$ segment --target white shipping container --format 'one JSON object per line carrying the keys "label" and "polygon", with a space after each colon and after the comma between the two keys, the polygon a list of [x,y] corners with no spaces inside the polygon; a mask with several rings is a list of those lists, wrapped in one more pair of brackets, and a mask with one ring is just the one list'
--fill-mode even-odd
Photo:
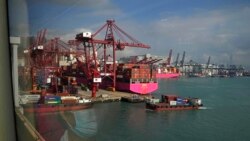
{"label": "white shipping container", "polygon": [[51,78],[47,78],[47,83],[51,83]]}
{"label": "white shipping container", "polygon": [[177,104],[177,102],[175,101],[171,101],[169,102],[170,106],[176,106]]}
{"label": "white shipping container", "polygon": [[40,44],[37,48],[37,49],[42,50],[43,50],[43,46],[41,45]]}
{"label": "white shipping container", "polygon": [[61,96],[61,100],[77,100],[77,97],[75,96]]}
{"label": "white shipping container", "polygon": [[89,99],[83,99],[78,101],[80,103],[90,103],[92,101]]}
{"label": "white shipping container", "polygon": [[93,78],[93,82],[96,83],[101,83],[102,81],[102,79],[100,78]]}
{"label": "white shipping container", "polygon": [[150,103],[154,103],[153,104],[161,102],[160,101],[160,99],[150,99]]}
{"label": "white shipping container", "polygon": [[20,102],[21,104],[32,103],[37,103],[39,101],[40,97],[40,95],[23,95],[21,96],[20,97]]}

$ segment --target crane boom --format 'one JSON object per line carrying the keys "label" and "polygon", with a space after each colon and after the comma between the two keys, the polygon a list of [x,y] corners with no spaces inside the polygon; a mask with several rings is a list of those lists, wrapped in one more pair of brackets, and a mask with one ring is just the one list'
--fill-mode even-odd
{"label": "crane boom", "polygon": [[[113,45],[113,44],[115,45],[117,49],[124,49],[125,46],[130,47],[148,48],[150,48],[150,46],[146,44],[144,44],[134,38],[119,27],[115,24],[115,20],[107,20],[105,24],[91,36],[92,39],[94,43],[106,44]],[[105,29],[106,27],[106,33],[105,38],[104,40],[100,40],[96,39],[96,37],[101,31]],[[117,39],[118,37],[120,38],[116,40],[115,37],[116,39],[115,35],[117,35]],[[119,48],[120,47],[122,48]]]}
{"label": "crane boom", "polygon": [[211,57],[209,56],[206,67],[207,69],[208,67],[209,66]]}
{"label": "crane boom", "polygon": [[169,55],[167,59],[167,65],[170,65],[171,61],[172,53],[172,49],[170,49]]}
{"label": "crane boom", "polygon": [[183,67],[184,62],[185,58],[185,50],[183,53],[182,59],[180,63],[181,63],[181,67]]}
{"label": "crane boom", "polygon": [[175,67],[177,67],[179,59],[179,53],[177,53],[176,62],[175,63]]}

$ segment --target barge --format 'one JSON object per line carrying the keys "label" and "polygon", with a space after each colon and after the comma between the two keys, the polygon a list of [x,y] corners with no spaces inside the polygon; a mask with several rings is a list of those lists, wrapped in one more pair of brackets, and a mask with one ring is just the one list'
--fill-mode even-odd
{"label": "barge", "polygon": [[[27,102],[25,103],[19,104],[23,107],[23,111],[26,113],[48,113],[53,112],[70,111],[81,110],[85,109],[90,108],[92,107],[93,103],[91,100],[78,97],[74,96],[60,96],[52,95],[49,95],[45,96],[41,96],[37,102],[33,101],[29,102],[29,100],[22,100],[23,101]],[[33,95],[34,96],[30,95],[33,97],[33,100],[35,96]],[[27,95],[26,98],[27,99]],[[38,95],[37,97],[39,97]]]}
{"label": "barge", "polygon": [[200,109],[203,105],[201,101],[201,99],[197,98],[182,98],[178,96],[174,95],[162,95],[161,100],[160,99],[156,99],[152,98],[153,99],[148,99],[146,102],[146,109],[156,111],[165,111],[182,110],[195,110]]}

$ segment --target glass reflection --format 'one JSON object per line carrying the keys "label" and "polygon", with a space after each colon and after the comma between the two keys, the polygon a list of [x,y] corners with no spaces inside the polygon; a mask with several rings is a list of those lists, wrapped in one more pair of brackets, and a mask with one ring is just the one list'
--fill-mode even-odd
{"label": "glass reflection", "polygon": [[46,141],[73,141],[71,140],[78,141],[92,141],[96,140],[97,127],[96,116],[94,109],[84,109],[86,110],[76,111],[61,112],[51,113],[42,113],[28,114],[26,115],[27,117],[31,122],[37,130]]}

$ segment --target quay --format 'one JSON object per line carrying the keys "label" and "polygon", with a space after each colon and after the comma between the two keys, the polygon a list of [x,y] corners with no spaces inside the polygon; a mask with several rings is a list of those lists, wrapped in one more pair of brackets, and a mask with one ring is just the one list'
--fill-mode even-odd
{"label": "quay", "polygon": [[[95,103],[114,102],[118,102],[121,101],[123,97],[129,98],[133,98],[132,97],[134,94],[127,92],[115,91],[111,91],[100,89],[99,90],[96,94],[96,98],[91,98],[91,91],[82,91],[78,92],[78,95],[83,97],[85,98],[89,98]],[[151,95],[138,95],[139,98],[143,99],[151,97]]]}

